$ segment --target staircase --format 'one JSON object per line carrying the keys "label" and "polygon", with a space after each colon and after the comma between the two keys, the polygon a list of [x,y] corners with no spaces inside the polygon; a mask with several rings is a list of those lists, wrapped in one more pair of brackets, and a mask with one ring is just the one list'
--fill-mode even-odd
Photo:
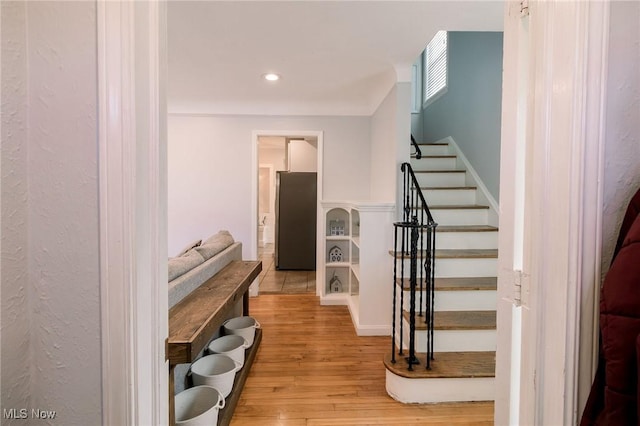
{"label": "staircase", "polygon": [[[448,143],[419,144],[422,155],[419,160],[413,156],[410,163],[437,225],[435,235],[435,266],[433,322],[433,357],[427,370],[425,363],[429,340],[426,321],[429,315],[417,316],[415,323],[415,350],[419,365],[409,366],[406,360],[410,338],[410,284],[407,278],[396,281],[396,294],[402,302],[402,314],[396,314],[396,321],[403,324],[395,330],[396,355],[394,364],[391,354],[385,356],[387,393],[398,400],[407,403],[424,403],[454,401],[482,401],[494,399],[494,383],[496,336],[496,303],[498,229],[497,214],[480,200],[486,199],[477,187],[463,160],[456,155],[457,148]],[[415,296],[416,310],[428,311],[427,295]],[[403,261],[405,270],[409,270],[409,260],[401,254],[390,252],[392,256],[403,257],[402,261],[396,260],[396,266]],[[402,354],[397,353],[401,341],[403,349]]]}

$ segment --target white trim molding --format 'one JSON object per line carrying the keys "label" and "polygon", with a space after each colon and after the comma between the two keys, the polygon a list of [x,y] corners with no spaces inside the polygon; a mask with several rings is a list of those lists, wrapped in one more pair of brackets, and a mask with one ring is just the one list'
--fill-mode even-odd
{"label": "white trim molding", "polygon": [[[600,283],[600,263],[605,96],[608,40],[609,2],[568,2],[558,1],[529,1],[529,17],[521,18],[517,2],[507,2],[505,16],[505,90],[503,94],[503,116],[501,180],[501,231],[500,241],[498,329],[496,424],[578,424],[592,377],[594,350],[594,308]],[[522,278],[522,308],[516,316],[508,303],[516,275]],[[519,213],[524,215],[521,248],[516,247]],[[519,260],[509,254],[521,250],[521,274],[513,274]],[[518,188],[518,164],[523,166],[524,187]],[[518,72],[527,74],[525,90],[520,90]],[[523,147],[516,146],[523,135]]]}
{"label": "white trim molding", "polygon": [[99,171],[101,324],[102,328],[102,421],[106,425],[168,424],[168,368],[165,358],[165,340],[167,336],[167,286],[159,283],[167,283],[166,176],[166,110],[164,99],[166,4],[162,2],[121,2],[97,1],[98,35]]}

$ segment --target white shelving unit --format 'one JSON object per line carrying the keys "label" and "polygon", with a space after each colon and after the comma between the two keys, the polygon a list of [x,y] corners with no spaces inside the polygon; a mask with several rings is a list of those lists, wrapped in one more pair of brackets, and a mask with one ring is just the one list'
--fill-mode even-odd
{"label": "white shelving unit", "polygon": [[395,205],[391,203],[359,203],[322,201],[323,230],[318,249],[317,292],[323,305],[332,305],[339,304],[348,306],[358,335],[390,335],[391,314],[390,295],[393,291],[392,260],[387,252],[392,246],[393,220],[395,212]]}

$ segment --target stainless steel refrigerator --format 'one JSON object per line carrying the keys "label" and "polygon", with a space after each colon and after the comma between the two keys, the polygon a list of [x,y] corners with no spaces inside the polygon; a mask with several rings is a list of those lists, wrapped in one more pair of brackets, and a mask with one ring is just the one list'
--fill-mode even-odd
{"label": "stainless steel refrigerator", "polygon": [[317,209],[317,174],[313,172],[294,172],[278,171],[276,177],[276,202],[275,211],[276,215],[275,240],[275,265],[278,270],[315,270],[316,264],[316,231]]}

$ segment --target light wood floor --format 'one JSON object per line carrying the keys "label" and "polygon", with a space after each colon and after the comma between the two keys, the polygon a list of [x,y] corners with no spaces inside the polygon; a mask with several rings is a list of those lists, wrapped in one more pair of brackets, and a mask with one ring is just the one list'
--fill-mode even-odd
{"label": "light wood floor", "polygon": [[233,417],[232,426],[251,425],[486,425],[493,424],[493,403],[474,403],[411,405],[401,404],[389,397],[385,390],[385,369],[382,356],[390,349],[389,337],[356,337],[347,308],[343,306],[320,306],[316,295],[302,294],[297,295],[263,295],[250,299],[250,312],[261,324],[264,332],[261,346]]}

